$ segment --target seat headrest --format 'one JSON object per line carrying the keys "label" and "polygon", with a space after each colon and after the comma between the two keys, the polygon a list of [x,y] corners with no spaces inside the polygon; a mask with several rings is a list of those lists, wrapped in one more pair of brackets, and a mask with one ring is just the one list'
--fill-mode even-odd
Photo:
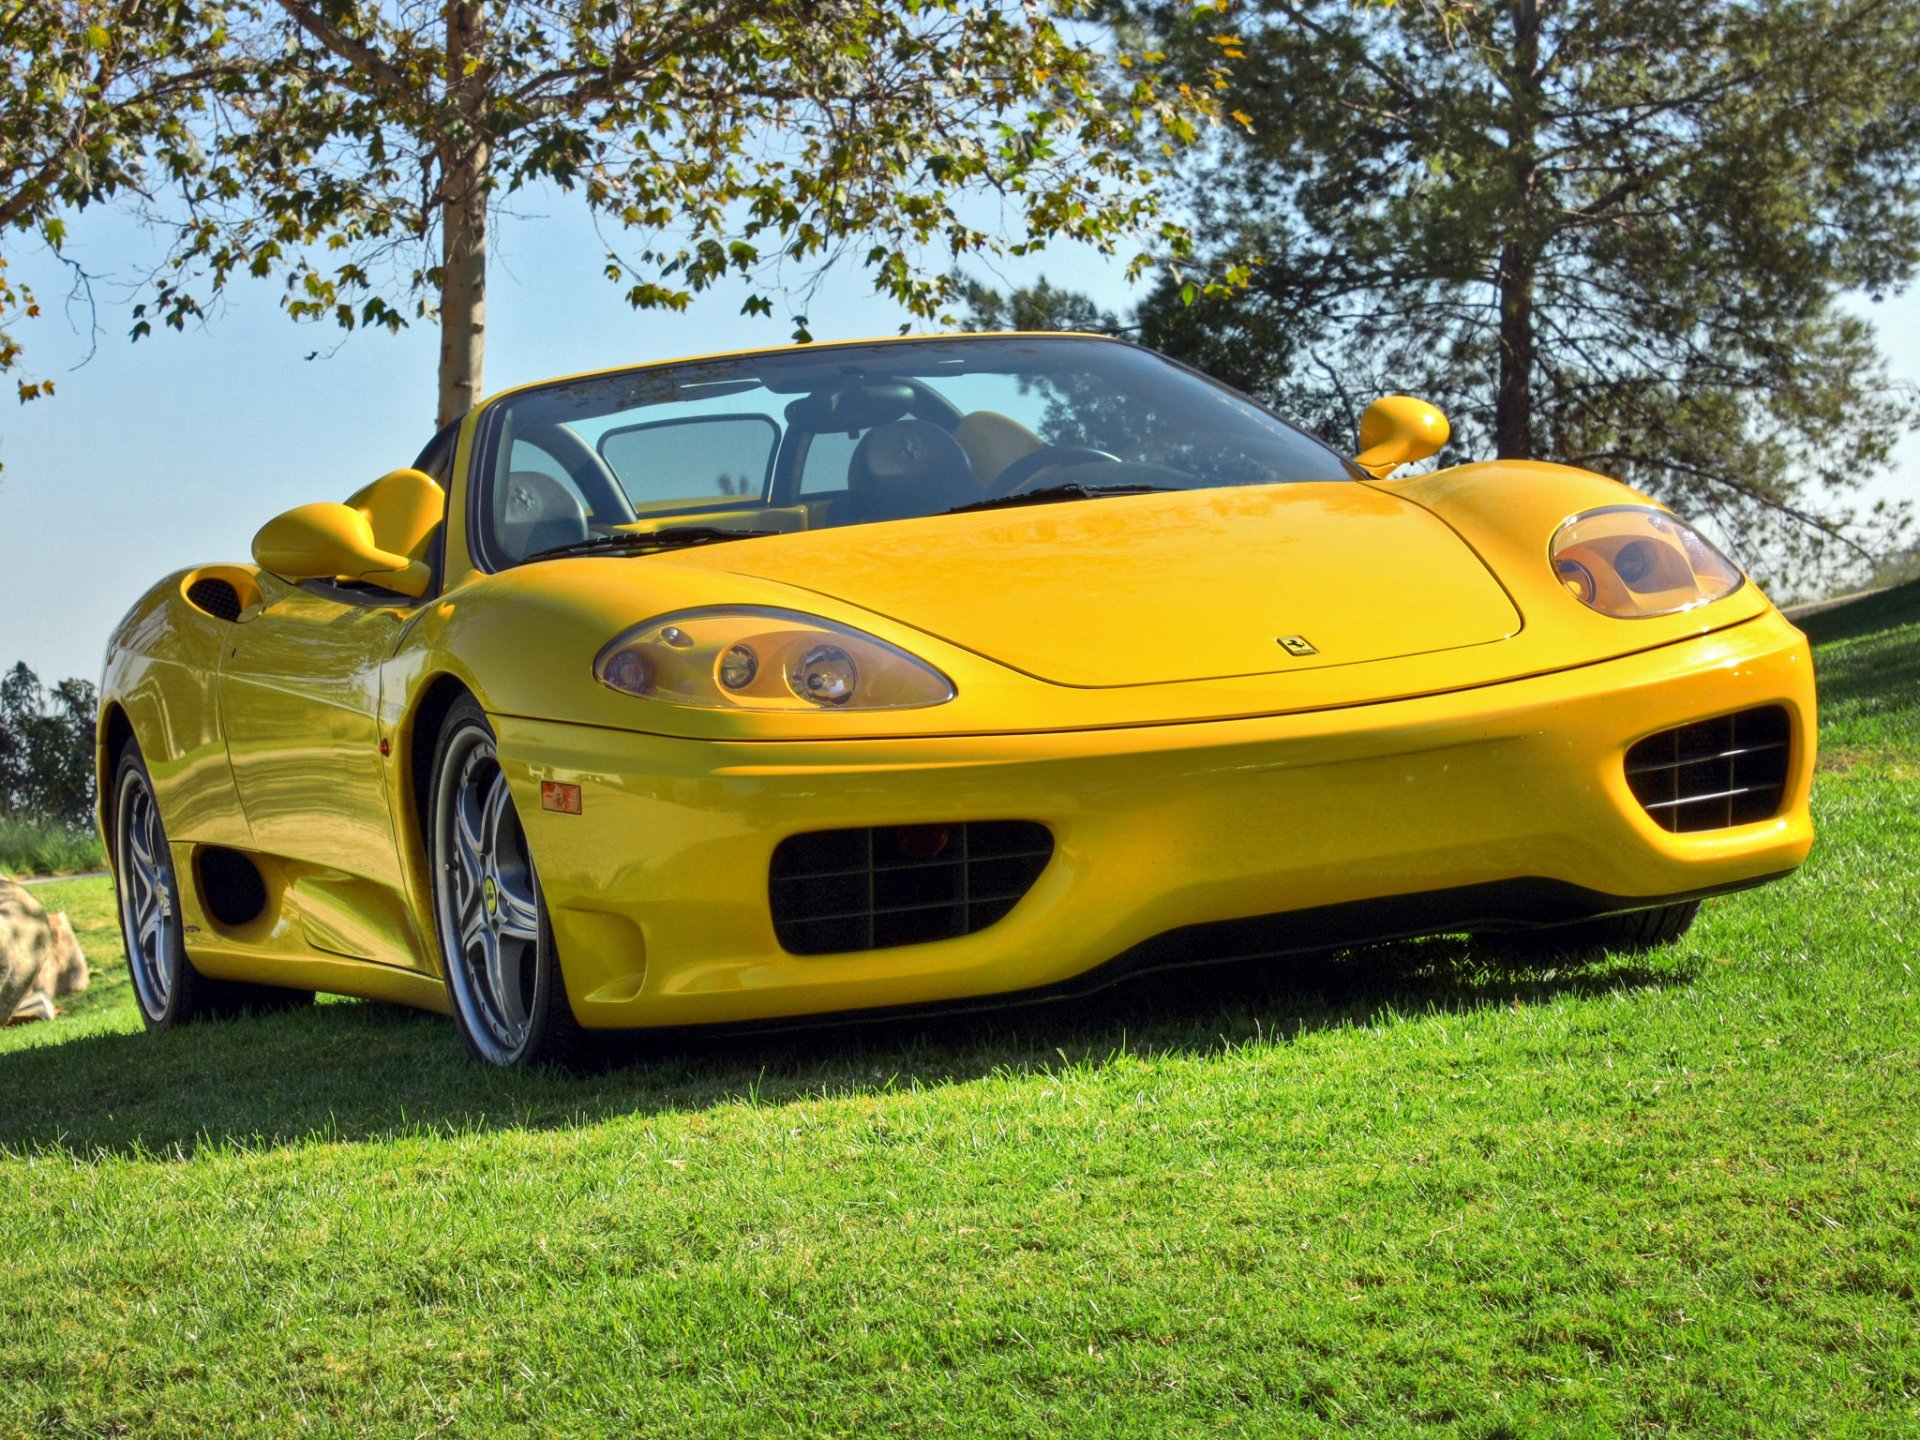
{"label": "seat headrest", "polygon": [[855,447],[849,461],[846,513],[864,520],[889,519],[936,512],[979,498],[967,453],[948,431],[925,419],[899,419],[874,426]]}

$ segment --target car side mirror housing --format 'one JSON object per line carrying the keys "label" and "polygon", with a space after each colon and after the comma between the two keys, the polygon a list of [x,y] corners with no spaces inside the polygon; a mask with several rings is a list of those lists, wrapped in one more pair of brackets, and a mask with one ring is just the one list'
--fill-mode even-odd
{"label": "car side mirror housing", "polygon": [[1354,462],[1376,478],[1382,478],[1401,465],[1424,459],[1438,452],[1450,440],[1450,422],[1436,406],[1411,396],[1397,395],[1376,399],[1364,412],[1359,429],[1360,452]]}
{"label": "car side mirror housing", "polygon": [[349,579],[374,584],[413,598],[424,595],[432,579],[429,565],[379,548],[369,519],[361,510],[339,503],[314,503],[294,508],[272,519],[255,535],[251,552],[259,566],[289,581]]}

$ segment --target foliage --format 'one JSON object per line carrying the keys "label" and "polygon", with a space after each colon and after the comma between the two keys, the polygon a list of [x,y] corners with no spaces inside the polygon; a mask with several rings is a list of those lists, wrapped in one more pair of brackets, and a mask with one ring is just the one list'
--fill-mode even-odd
{"label": "foliage", "polygon": [[104,868],[106,851],[98,832],[92,829],[80,830],[62,822],[35,820],[0,813],[0,875],[37,875],[68,874]]}
{"label": "foliage", "polygon": [[154,1036],[140,1032],[104,879],[49,885],[38,898],[72,916],[96,975],[62,1020],[0,1033],[0,1245],[12,1268],[0,1294],[0,1433],[771,1436],[959,1435],[1428,1437],[1674,1435],[1905,1440],[1916,1432],[1920,1334],[1914,1315],[1920,996],[1908,938],[1920,930],[1920,818],[1914,800],[1920,591],[1872,633],[1823,647],[1819,846],[1798,878],[1712,902],[1684,941],[1645,957],[1517,975],[1461,940],[1175,976],[1071,1005],[790,1036],[677,1037],[602,1075],[495,1074],[468,1062],[443,1019],[352,1002]]}
{"label": "foliage", "polygon": [[1100,308],[1090,297],[1050,283],[1043,275],[1033,285],[1015,287],[1004,294],[963,274],[954,276],[955,298],[966,307],[965,328],[978,331],[1065,331],[1120,336],[1132,329],[1114,312]]}
{"label": "foliage", "polygon": [[[1215,237],[1220,253],[1259,257],[1247,296],[1188,304],[1167,282],[1137,317],[1148,340],[1347,439],[1366,400],[1389,389],[1426,393],[1450,411],[1461,450],[1556,459],[1601,470],[1718,524],[1749,557],[1763,541],[1774,564],[1835,563],[1898,543],[1899,516],[1859,512],[1848,497],[1887,462],[1915,415],[1914,396],[1890,385],[1870,326],[1835,303],[1851,290],[1880,294],[1905,286],[1920,261],[1920,7],[1902,0],[1600,0],[1579,4],[1447,0],[1369,8],[1338,0],[1250,0],[1235,18],[1244,53],[1221,103],[1248,123],[1223,132],[1192,181],[1197,231]],[[1220,47],[1177,3],[1123,6],[1125,20],[1166,51],[1169,77],[1202,74]]]}
{"label": "foliage", "polygon": [[[0,375],[19,367],[21,346],[7,328],[39,313],[31,292],[7,279],[5,248],[26,236],[58,253],[65,238],[67,213],[119,194],[148,194],[156,180],[178,179],[196,169],[200,152],[190,124],[219,68],[223,7],[212,0],[0,0],[0,213]],[[51,380],[19,378],[15,388],[22,402],[53,392]]]}
{"label": "foliage", "polygon": [[[199,281],[218,287],[240,273],[282,278],[285,308],[294,318],[393,329],[425,317],[443,328],[442,420],[466,410],[481,388],[487,214],[524,187],[542,183],[580,196],[602,221],[634,238],[608,254],[605,269],[634,307],[680,309],[727,276],[783,285],[850,259],[914,316],[938,316],[951,297],[950,262],[964,255],[1019,255],[1062,237],[1114,251],[1129,241],[1179,258],[1186,235],[1161,216],[1156,188],[1170,153],[1195,141],[1217,109],[1218,62],[1165,84],[1134,56],[1114,53],[1087,21],[1085,0],[564,0],[388,4],[370,0],[275,0],[252,12],[231,6],[232,53],[248,57],[249,74],[224,86],[175,270],[135,329],[199,314]],[[1200,6],[1194,28],[1217,28],[1224,3]],[[770,315],[774,300],[757,288],[744,309]]]}
{"label": "foliage", "polygon": [[94,740],[97,699],[94,685],[83,679],[67,679],[47,691],[30,668],[20,662],[0,677],[0,818],[9,816],[81,829],[91,827],[96,786]]}
{"label": "foliage", "polygon": [[1876,567],[1874,578],[1875,585],[1890,586],[1920,580],[1920,543],[1882,558]]}

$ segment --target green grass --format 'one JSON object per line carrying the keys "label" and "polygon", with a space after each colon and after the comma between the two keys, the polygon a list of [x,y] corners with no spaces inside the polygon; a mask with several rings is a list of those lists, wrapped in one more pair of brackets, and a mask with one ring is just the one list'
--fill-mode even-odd
{"label": "green grass", "polygon": [[58,823],[33,820],[11,815],[0,815],[0,875],[18,876],[66,874],[98,869],[105,866],[104,848],[98,834],[90,830],[79,831]]}
{"label": "green grass", "polygon": [[1920,828],[1919,591],[1908,606],[1818,651],[1825,715],[1815,856],[1797,879],[1712,903],[1686,939],[1651,956],[1554,971],[1511,973],[1468,942],[1447,940],[1134,986],[1093,1003],[864,1031],[674,1043],[595,1076],[499,1076],[465,1061],[446,1022],[361,1002],[153,1037],[137,1033],[103,881],[48,885],[105,972],[59,1023],[0,1032],[0,1435],[970,1436],[1181,1435],[1912,1437],[1920,1431]]}

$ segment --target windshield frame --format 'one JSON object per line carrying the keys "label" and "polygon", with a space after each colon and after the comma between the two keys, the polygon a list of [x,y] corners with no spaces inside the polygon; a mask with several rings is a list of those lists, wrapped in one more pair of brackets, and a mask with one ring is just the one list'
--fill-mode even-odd
{"label": "windshield frame", "polygon": [[[671,359],[617,367],[518,386],[490,398],[482,410],[467,475],[465,512],[468,552],[475,569],[492,575],[528,563],[532,557],[513,558],[500,552],[483,514],[510,404],[547,391],[679,368],[747,362],[763,357],[829,357],[835,352],[888,350],[929,345],[946,346],[1009,341],[1076,344],[1099,343],[1145,354],[1248,406],[1326,454],[1333,461],[1328,478],[1362,482],[1371,478],[1347,457],[1266,404],[1180,360],[1123,337],[1077,332],[990,331],[828,342]],[[800,459],[790,441],[792,431],[783,429],[762,495],[754,503],[768,506],[789,489],[798,492]],[[607,558],[636,558],[609,550]],[[858,524],[826,528],[862,529]],[[950,512],[932,511],[927,518]],[[702,507],[688,506],[688,514]]]}

